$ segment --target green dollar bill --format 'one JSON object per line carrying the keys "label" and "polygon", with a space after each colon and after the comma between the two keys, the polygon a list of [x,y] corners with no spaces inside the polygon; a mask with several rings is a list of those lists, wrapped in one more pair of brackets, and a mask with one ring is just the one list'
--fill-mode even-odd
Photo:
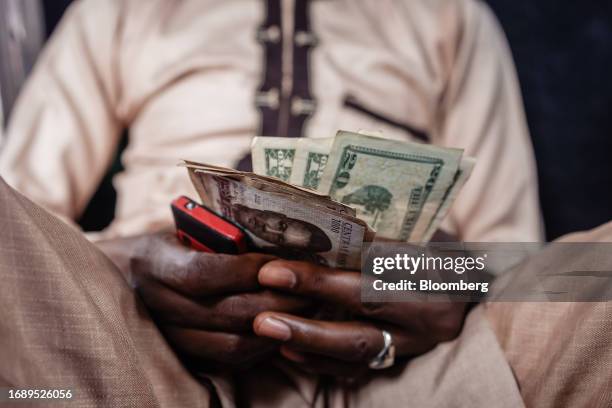
{"label": "green dollar bill", "polygon": [[423,236],[423,241],[429,242],[437,230],[448,213],[452,204],[469,178],[476,163],[476,159],[475,158],[464,156],[461,161],[453,183],[446,193],[442,203],[436,212],[427,229]]}
{"label": "green dollar bill", "polygon": [[253,171],[258,174],[279,178],[284,181],[288,181],[291,177],[298,139],[294,138],[264,137],[257,137],[253,139],[252,148]]}
{"label": "green dollar bill", "polygon": [[290,179],[290,183],[316,190],[319,184],[324,170],[327,163],[330,151],[334,138],[303,138],[298,141],[296,154],[293,167],[292,175]]}
{"label": "green dollar bill", "polygon": [[[390,140],[351,132],[339,131],[334,141],[318,190],[336,200],[356,208],[357,216],[377,231],[377,236],[382,238],[405,241],[420,241],[443,201],[446,193],[453,183],[463,151],[409,142]],[[422,231],[417,230],[418,224],[424,224]]]}

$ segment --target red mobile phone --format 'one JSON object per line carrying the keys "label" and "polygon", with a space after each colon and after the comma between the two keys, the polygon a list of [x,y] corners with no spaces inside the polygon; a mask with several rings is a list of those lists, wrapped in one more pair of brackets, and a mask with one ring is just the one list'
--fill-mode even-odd
{"label": "red mobile phone", "polygon": [[247,252],[248,248],[246,235],[239,227],[208,209],[185,196],[182,196],[172,201],[171,206],[176,226],[177,236],[180,241],[194,249],[205,252],[236,254]]}

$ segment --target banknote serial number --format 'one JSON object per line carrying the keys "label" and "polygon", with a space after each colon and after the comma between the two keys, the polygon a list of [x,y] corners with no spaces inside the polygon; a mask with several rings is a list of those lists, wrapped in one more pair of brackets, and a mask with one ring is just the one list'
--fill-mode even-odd
{"label": "banknote serial number", "polygon": [[46,389],[26,388],[22,389],[14,388],[5,388],[0,394],[0,401],[3,400],[7,401],[14,400],[68,400],[73,398],[73,391],[70,389]]}

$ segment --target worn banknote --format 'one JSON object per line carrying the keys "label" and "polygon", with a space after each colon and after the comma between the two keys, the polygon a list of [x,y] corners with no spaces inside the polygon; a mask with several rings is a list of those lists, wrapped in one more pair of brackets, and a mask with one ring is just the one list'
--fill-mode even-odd
{"label": "worn banknote", "polygon": [[300,139],[295,138],[264,137],[260,136],[254,138],[251,146],[251,150],[253,169],[255,173],[272,177],[276,177],[284,181],[289,181],[291,176],[295,158],[297,145]]}
{"label": "worn banknote", "polygon": [[449,189],[453,184],[462,158],[462,150],[380,138],[352,132],[339,131],[336,136],[322,177],[317,190],[344,204],[354,207],[359,218],[367,222],[376,232],[378,237],[392,240],[420,242],[442,204]]}
{"label": "worn banknote", "polygon": [[[330,210],[349,215],[356,216],[356,210],[349,206],[333,200],[328,196],[313,190],[290,184],[282,181],[277,178],[253,173],[240,171],[223,167],[186,160],[181,164],[188,168],[233,179],[247,185],[263,191],[281,194],[289,196],[294,200],[302,200],[312,205],[324,207]],[[197,191],[201,191],[201,186],[198,185],[198,179],[191,178]]]}
{"label": "worn banknote", "polygon": [[[306,198],[308,192],[294,187],[280,181],[274,182],[256,175],[192,162],[186,162],[192,182],[205,206],[241,226],[249,236],[252,246],[263,252],[271,253],[285,258],[304,260],[338,268],[359,269],[361,260],[361,249],[364,241],[372,240],[373,234],[365,222],[352,215],[353,211],[337,211],[346,207],[335,204],[327,197],[312,193]],[[326,201],[332,202],[328,207]]]}
{"label": "worn banknote", "polygon": [[300,138],[297,143],[295,157],[293,163],[293,170],[289,181],[293,184],[316,190],[320,182],[324,170],[328,160],[329,155],[334,139],[333,137],[330,138]]}
{"label": "worn banknote", "polygon": [[423,242],[429,242],[440,225],[448,213],[457,196],[469,178],[476,164],[476,159],[472,157],[463,156],[453,183],[446,193],[444,198],[435,215],[431,221],[426,231],[420,239]]}

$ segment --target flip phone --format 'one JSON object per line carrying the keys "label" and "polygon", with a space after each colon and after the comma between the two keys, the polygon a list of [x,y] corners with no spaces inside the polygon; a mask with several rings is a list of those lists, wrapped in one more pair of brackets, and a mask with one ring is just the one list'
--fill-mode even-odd
{"label": "flip phone", "polygon": [[205,207],[184,196],[182,196],[172,201],[171,207],[175,222],[178,239],[186,245],[195,250],[214,253],[237,254],[248,252],[247,238],[245,234],[239,227]]}

